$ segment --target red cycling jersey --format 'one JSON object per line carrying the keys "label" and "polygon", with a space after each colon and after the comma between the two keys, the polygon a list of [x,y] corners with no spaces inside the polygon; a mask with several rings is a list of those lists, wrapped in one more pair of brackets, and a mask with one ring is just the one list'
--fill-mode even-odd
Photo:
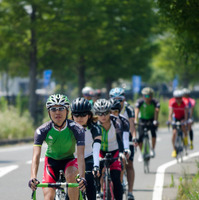
{"label": "red cycling jersey", "polygon": [[189,109],[190,108],[194,107],[196,102],[195,101],[195,100],[189,97],[187,98],[183,97],[183,102],[184,100],[187,105]]}
{"label": "red cycling jersey", "polygon": [[173,109],[173,115],[175,119],[180,120],[184,119],[185,117],[185,111],[187,107],[187,106],[186,102],[182,100],[182,101],[179,105],[175,100],[175,98],[171,98],[173,99],[170,99],[169,103],[169,107]]}

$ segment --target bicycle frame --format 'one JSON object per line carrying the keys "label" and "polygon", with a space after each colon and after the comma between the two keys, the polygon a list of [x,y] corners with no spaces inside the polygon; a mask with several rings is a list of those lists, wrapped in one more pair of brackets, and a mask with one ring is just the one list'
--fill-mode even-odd
{"label": "bicycle frame", "polygon": [[149,128],[151,125],[152,124],[148,122],[146,123],[139,123],[140,126],[143,126],[144,130],[142,149],[141,150],[143,158],[144,164],[144,173],[149,173],[149,164],[151,156],[150,153],[151,147],[149,139],[149,135],[148,134]]}
{"label": "bicycle frame", "polygon": [[[65,183],[59,182],[61,183],[56,182],[58,183],[41,183],[36,186],[39,187],[43,187],[58,188],[63,187],[68,188],[68,187],[72,188],[77,187],[80,185],[77,183],[69,183],[63,182]],[[35,200],[36,200],[36,191],[34,191],[32,195],[32,199]],[[80,195],[79,199],[82,200],[83,200],[83,197],[81,191],[80,192],[79,196]]]}
{"label": "bicycle frame", "polygon": [[181,158],[181,162],[183,162],[183,146],[184,148],[183,141],[183,133],[181,127],[182,123],[181,125],[181,122],[174,122],[171,124],[176,126],[177,133],[176,136],[175,143],[176,155],[177,153],[176,158],[179,163],[179,158]]}
{"label": "bicycle frame", "polygon": [[119,158],[114,158],[110,157],[110,154],[108,153],[104,156],[106,157],[101,160],[102,161],[104,161],[105,172],[104,177],[103,190],[104,194],[103,196],[103,200],[114,200],[113,188],[113,184],[110,176],[110,161],[113,161],[118,159]]}

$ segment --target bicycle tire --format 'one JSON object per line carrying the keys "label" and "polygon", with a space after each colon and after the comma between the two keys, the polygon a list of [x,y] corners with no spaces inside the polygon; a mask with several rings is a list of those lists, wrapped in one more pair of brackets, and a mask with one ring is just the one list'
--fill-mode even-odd
{"label": "bicycle tire", "polygon": [[179,132],[178,130],[177,135],[175,143],[176,155],[177,162],[183,162],[183,145],[184,147],[183,142],[182,132],[181,131]]}

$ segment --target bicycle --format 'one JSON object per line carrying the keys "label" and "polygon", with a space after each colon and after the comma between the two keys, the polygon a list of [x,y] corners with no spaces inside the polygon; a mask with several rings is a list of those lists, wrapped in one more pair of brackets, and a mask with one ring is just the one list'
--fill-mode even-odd
{"label": "bicycle", "polygon": [[173,120],[172,125],[176,127],[177,133],[175,141],[175,145],[176,155],[177,162],[179,162],[181,160],[182,163],[183,161],[183,150],[185,150],[185,154],[187,155],[187,146],[184,145],[183,138],[183,132],[181,128],[182,123],[178,121],[177,122],[174,121]]}
{"label": "bicycle", "polygon": [[143,139],[141,151],[143,159],[144,167],[144,173],[149,173],[150,171],[149,166],[150,162],[151,154],[150,155],[151,146],[149,138],[148,131],[150,130],[151,122],[146,122],[144,123],[139,123],[139,125],[144,127],[143,130]]}
{"label": "bicycle", "polygon": [[114,200],[113,185],[113,183],[111,179],[110,172],[110,165],[112,161],[118,160],[118,157],[114,158],[113,158],[111,153],[106,153],[105,157],[101,159],[100,163],[101,162],[104,162],[104,168],[105,170],[103,180],[103,200]]}
{"label": "bicycle", "polygon": [[[77,183],[67,183],[65,179],[63,170],[60,170],[59,178],[58,182],[54,183],[40,183],[36,186],[39,187],[47,187],[56,188],[55,199],[56,200],[69,200],[68,195],[68,187],[73,188],[73,187],[77,187],[80,185]],[[79,200],[84,200],[85,198],[81,191],[79,189]],[[34,191],[33,190],[32,197],[31,199],[36,200],[36,191]]]}

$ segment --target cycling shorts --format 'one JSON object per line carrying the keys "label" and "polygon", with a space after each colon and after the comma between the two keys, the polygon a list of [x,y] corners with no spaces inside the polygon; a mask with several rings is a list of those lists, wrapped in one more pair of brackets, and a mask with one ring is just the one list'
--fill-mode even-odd
{"label": "cycling shorts", "polygon": [[[110,170],[116,170],[121,171],[121,162],[118,160],[113,161],[110,165]],[[107,152],[103,151],[100,150],[100,156],[99,154],[100,158],[104,158],[106,153],[111,153],[113,158],[119,157],[119,150],[116,150],[111,152]],[[103,168],[103,164],[105,163],[101,162],[100,161],[100,166],[101,170]]]}
{"label": "cycling shorts", "polygon": [[[139,119],[139,122],[142,123],[150,122],[152,124],[149,126],[147,126],[147,129],[150,130],[152,138],[156,138],[157,137],[156,133],[157,129],[157,126],[153,125],[153,123],[154,119],[144,120],[146,119]],[[138,128],[139,137],[138,139],[138,143],[142,143],[143,142],[144,132],[144,128],[146,127],[139,125]]]}
{"label": "cycling shorts", "polygon": [[[184,118],[178,119],[177,120],[174,116],[173,119],[173,121],[176,122],[181,122],[185,120]],[[172,125],[172,129],[176,129],[176,125]]]}
{"label": "cycling shorts", "polygon": [[63,170],[65,174],[65,172],[68,167],[73,166],[77,168],[78,168],[77,159],[75,158],[60,160],[56,160],[49,157],[45,156],[44,167],[44,172],[43,176],[42,183],[54,183],[58,181],[59,177],[59,171],[62,170]]}

